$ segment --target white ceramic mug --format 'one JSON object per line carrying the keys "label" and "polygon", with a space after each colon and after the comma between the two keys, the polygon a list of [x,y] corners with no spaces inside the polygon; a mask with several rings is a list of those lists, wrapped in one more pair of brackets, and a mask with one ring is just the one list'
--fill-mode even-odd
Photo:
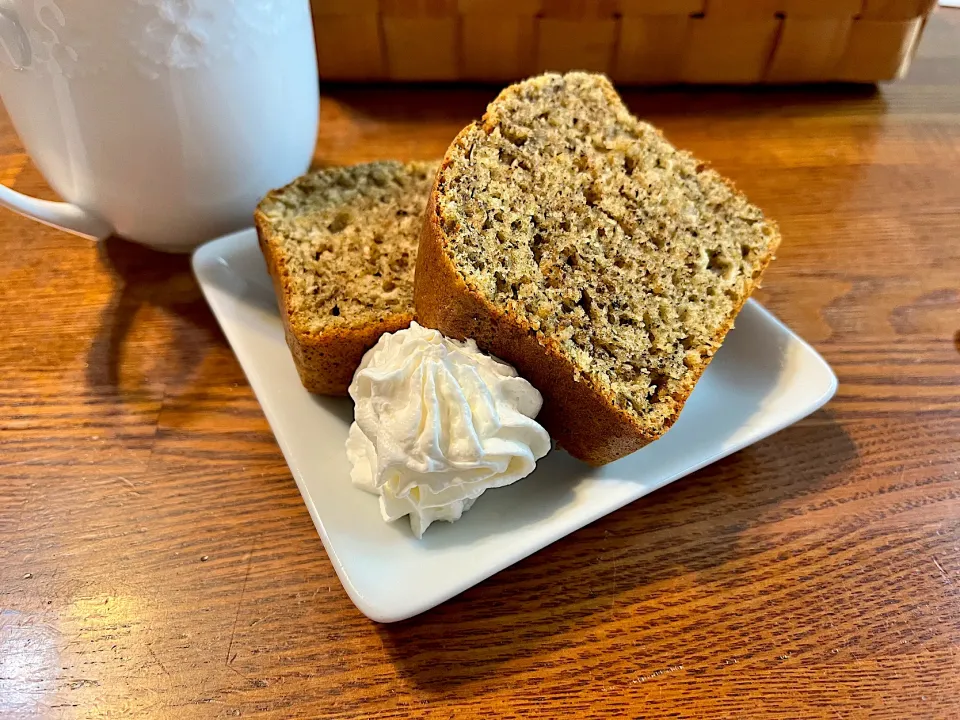
{"label": "white ceramic mug", "polygon": [[101,239],[113,233],[162,250],[183,251],[218,235],[250,225],[255,204],[266,191],[286,183],[306,170],[315,147],[319,105],[316,59],[309,0],[0,0],[0,95],[25,148],[50,185],[66,202],[58,203],[30,198],[0,185],[0,205],[71,232]]}

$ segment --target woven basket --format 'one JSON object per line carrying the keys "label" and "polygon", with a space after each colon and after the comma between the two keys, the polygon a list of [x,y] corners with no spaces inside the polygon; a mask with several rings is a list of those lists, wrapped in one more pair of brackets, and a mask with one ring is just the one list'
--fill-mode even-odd
{"label": "woven basket", "polygon": [[548,70],[580,69],[605,72],[620,84],[709,83],[873,82],[898,78],[906,72],[926,19],[936,0],[313,0],[320,77],[328,80],[389,81],[514,80]]}

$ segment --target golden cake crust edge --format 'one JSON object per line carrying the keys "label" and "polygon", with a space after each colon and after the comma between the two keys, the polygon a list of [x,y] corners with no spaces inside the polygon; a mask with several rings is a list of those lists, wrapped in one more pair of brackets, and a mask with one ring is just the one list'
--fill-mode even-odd
{"label": "golden cake crust edge", "polygon": [[[504,90],[490,106],[481,121],[466,126],[451,143],[442,161],[427,202],[418,251],[414,287],[414,304],[417,321],[450,337],[459,339],[474,338],[480,348],[511,364],[541,392],[544,402],[538,419],[560,446],[573,456],[593,466],[601,466],[631,454],[662,436],[676,421],[686,401],[727,334],[747,299],[760,284],[764,271],[773,259],[780,240],[779,231],[773,221],[766,219],[776,236],[765,255],[757,259],[759,268],[726,321],[703,350],[700,362],[691,367],[682,386],[668,398],[660,400],[671,404],[668,418],[658,427],[645,426],[629,413],[616,406],[614,398],[582,376],[577,380],[575,367],[549,337],[538,338],[537,331],[515,314],[501,310],[466,283],[446,250],[447,242],[438,213],[438,184],[454,153],[472,129],[494,120],[497,101],[513,88]],[[735,192],[740,193],[729,179],[717,176]],[[608,91],[622,102],[611,84]]]}
{"label": "golden cake crust edge", "polygon": [[381,321],[360,326],[347,326],[315,332],[297,323],[289,302],[293,290],[290,286],[290,278],[282,255],[273,241],[271,223],[259,209],[253,214],[259,245],[273,283],[286,341],[303,386],[312,393],[325,395],[346,396],[354,374],[365,353],[372,348],[384,333],[394,332],[408,327],[413,319],[413,313],[392,314]]}

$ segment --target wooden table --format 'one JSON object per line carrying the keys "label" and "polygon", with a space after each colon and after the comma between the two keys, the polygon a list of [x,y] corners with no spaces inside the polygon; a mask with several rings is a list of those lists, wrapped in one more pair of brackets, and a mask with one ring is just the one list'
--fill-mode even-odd
{"label": "wooden table", "polygon": [[[99,247],[4,212],[0,239],[0,717],[322,717],[799,717],[944,718],[960,715],[960,11],[946,10],[932,20],[909,80],[890,87],[628,92],[629,105],[732,178],[782,225],[785,241],[759,298],[828,358],[842,382],[836,399],[809,419],[583,529],[423,616],[394,626],[374,625],[355,609],[340,586],[258,404],[189,272],[187,257],[162,256],[113,239]],[[325,88],[317,162],[346,163],[382,157],[431,158],[493,97],[491,89],[398,89]],[[0,179],[16,189],[52,197],[3,116],[0,126]]]}

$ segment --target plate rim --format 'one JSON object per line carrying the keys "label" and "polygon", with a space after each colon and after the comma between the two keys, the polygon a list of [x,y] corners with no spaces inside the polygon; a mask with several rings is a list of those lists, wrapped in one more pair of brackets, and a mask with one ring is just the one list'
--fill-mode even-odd
{"label": "plate rim", "polygon": [[839,385],[835,372],[815,348],[755,299],[750,298],[746,301],[771,324],[800,344],[808,360],[815,362],[818,370],[826,376],[827,382],[821,393],[778,421],[750,434],[727,448],[712,454],[689,468],[669,476],[656,488],[587,516],[572,525],[564,525],[540,544],[526,545],[503,555],[498,561],[479,573],[433,594],[418,596],[419,600],[399,607],[372,602],[352,582],[349,571],[339,554],[308,490],[299,464],[290,460],[294,453],[287,435],[276,430],[280,422],[269,401],[265,403],[261,396],[266,390],[260,386],[260,373],[250,356],[238,351],[237,346],[218,305],[219,300],[211,297],[205,275],[209,262],[229,267],[222,249],[241,250],[244,242],[257,239],[256,229],[249,227],[206,242],[195,249],[191,257],[191,267],[207,303],[245,375],[265,417],[341,584],[356,607],[371,620],[382,623],[399,622],[427,611],[487,580],[501,571],[566,537],[681,478],[694,473],[755,443],[770,437],[820,409],[835,395]]}

